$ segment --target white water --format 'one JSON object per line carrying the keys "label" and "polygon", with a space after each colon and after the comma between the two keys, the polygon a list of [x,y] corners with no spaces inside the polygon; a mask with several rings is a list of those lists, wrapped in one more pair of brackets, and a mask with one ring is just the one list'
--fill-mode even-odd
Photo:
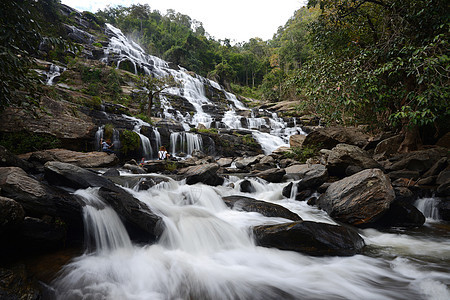
{"label": "white water", "polygon": [[437,207],[440,201],[439,199],[435,198],[421,198],[423,199],[419,199],[415,202],[415,206],[419,209],[418,210],[422,212],[429,222],[430,221],[439,221],[440,219],[439,212]]}
{"label": "white water", "polygon": [[233,211],[227,208],[220,198],[225,195],[242,194],[282,205],[297,213],[305,220],[334,223],[325,213],[298,201],[281,197],[281,191],[285,184],[269,184],[260,180],[250,179],[256,190],[252,195],[238,192],[239,178],[231,177],[227,183],[234,182],[235,189],[226,186],[212,187],[199,184],[191,186],[171,180],[159,184],[147,191],[129,191],[163,217],[166,228],[159,242],[152,245],[114,246],[108,251],[101,251],[79,257],[68,265],[54,285],[59,299],[375,299],[449,299],[450,239],[448,235],[437,238],[428,234],[384,233],[369,228],[361,232],[369,248],[368,255],[357,255],[350,257],[313,257],[293,252],[255,246],[249,233],[252,225],[286,223],[286,219],[265,217],[257,213]]}
{"label": "white water", "polygon": [[[183,115],[182,113],[173,109],[169,99],[166,95],[161,95],[161,105],[163,112],[163,117],[176,120],[182,124],[186,132],[192,127],[196,127],[202,123],[206,128],[210,128],[212,123],[217,124],[213,117],[204,111],[203,105],[215,105],[211,100],[206,97],[205,89],[205,85],[211,86],[223,93],[230,104],[229,111],[225,112],[221,120],[225,127],[233,129],[244,129],[240,121],[243,117],[236,114],[236,110],[240,111],[244,111],[248,110],[243,103],[239,101],[235,95],[224,90],[218,83],[191,73],[181,67],[177,70],[169,68],[169,64],[160,58],[146,54],[141,47],[124,36],[120,30],[108,24],[107,25],[107,31],[111,35],[110,42],[105,52],[106,56],[103,60],[108,63],[108,55],[113,53],[118,62],[117,68],[122,61],[132,62],[135,73],[139,71],[161,77],[169,75],[173,76],[180,86],[166,89],[163,93],[179,96],[185,99],[194,107],[195,111]],[[263,149],[264,153],[268,154],[280,146],[289,146],[289,136],[295,134],[306,134],[294,122],[294,127],[288,127],[288,125],[284,120],[273,113],[267,117],[268,122],[263,118],[256,118],[252,111],[252,117],[247,120],[248,128],[252,129],[261,129],[264,125],[271,133],[261,133],[255,130],[253,136]]]}
{"label": "white water", "polygon": [[174,132],[176,133],[171,133],[170,138],[170,147],[172,156],[177,156],[178,154],[183,153],[189,155],[191,155],[194,150],[203,150],[203,144],[202,140],[200,136],[194,133],[188,132]]}

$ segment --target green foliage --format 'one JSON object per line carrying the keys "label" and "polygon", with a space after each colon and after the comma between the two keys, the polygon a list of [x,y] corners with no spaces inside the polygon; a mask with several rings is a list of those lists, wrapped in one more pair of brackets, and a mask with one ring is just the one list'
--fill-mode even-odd
{"label": "green foliage", "polygon": [[15,154],[21,154],[36,151],[57,148],[62,146],[62,142],[57,138],[51,135],[45,134],[34,133],[23,131],[13,133],[2,133],[1,135],[0,144]]}
{"label": "green foliage", "polygon": [[215,128],[199,128],[201,129],[195,128],[191,128],[190,131],[193,132],[197,132],[201,133],[217,135],[218,134],[218,130]]}
{"label": "green foliage", "polygon": [[259,145],[255,140],[252,135],[253,134],[246,134],[248,135],[244,135],[241,137],[244,144],[248,146],[255,147],[257,147]]}
{"label": "green foliage", "polygon": [[104,130],[104,139],[112,139],[114,130],[114,125],[109,123],[105,125]]}
{"label": "green foliage", "polygon": [[166,171],[173,172],[177,169],[177,163],[175,162],[170,161],[166,161],[165,165],[164,167]]}
{"label": "green foliage", "polygon": [[[125,155],[126,155],[130,152],[139,150],[140,144],[140,138],[139,136],[135,131],[123,130],[120,135],[121,147],[121,152]],[[105,131],[106,133],[106,128]]]}
{"label": "green foliage", "polygon": [[288,158],[296,160],[302,163],[304,163],[310,158],[314,157],[318,155],[319,147],[291,147],[290,151],[287,151],[283,152],[283,158]]}
{"label": "green foliage", "polygon": [[136,85],[143,90],[147,95],[147,97],[143,97],[141,103],[144,108],[146,105],[146,113],[149,118],[151,118],[152,108],[154,104],[155,100],[159,100],[159,95],[165,90],[171,87],[179,86],[179,83],[175,80],[173,76],[169,75],[159,78],[154,77],[146,75],[141,75]]}

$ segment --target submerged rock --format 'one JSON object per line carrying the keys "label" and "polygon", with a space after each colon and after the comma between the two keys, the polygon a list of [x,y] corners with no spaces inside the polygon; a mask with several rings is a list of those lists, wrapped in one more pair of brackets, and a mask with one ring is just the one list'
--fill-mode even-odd
{"label": "submerged rock", "polygon": [[328,188],[325,193],[321,195],[317,202],[318,206],[323,209],[334,219],[341,222],[361,227],[367,227],[373,225],[389,208],[395,197],[395,193],[388,176],[378,169],[368,169],[331,184]]}
{"label": "submerged rock", "polygon": [[236,196],[228,196],[222,198],[226,205],[231,208],[234,209],[249,212],[257,212],[267,217],[278,217],[288,219],[295,221],[302,220],[301,217],[282,206],[276,204],[263,201],[248,197],[235,195]]}
{"label": "submerged rock", "polygon": [[277,249],[294,251],[315,256],[323,256],[330,255],[349,256],[360,253],[365,244],[363,240],[356,231],[346,227],[323,223],[319,223],[308,221],[300,221],[296,222],[273,225],[267,225],[257,226],[253,228],[256,243],[261,246],[279,248]]}

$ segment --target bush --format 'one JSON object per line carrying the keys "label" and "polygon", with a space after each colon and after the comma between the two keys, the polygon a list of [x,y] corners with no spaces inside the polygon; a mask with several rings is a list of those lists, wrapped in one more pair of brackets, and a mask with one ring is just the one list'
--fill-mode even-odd
{"label": "bush", "polygon": [[133,131],[125,130],[121,132],[120,142],[121,140],[121,152],[125,155],[126,155],[130,152],[139,150],[140,144],[140,139],[139,135],[135,132]]}
{"label": "bush", "polygon": [[283,158],[288,158],[296,160],[300,162],[305,163],[307,159],[311,158],[318,155],[319,147],[301,147],[303,148],[297,147],[292,147],[290,151],[287,151],[283,152]]}
{"label": "bush", "polygon": [[33,133],[25,131],[14,133],[5,133],[1,135],[0,144],[15,154],[20,154],[42,150],[51,149],[61,147],[62,143],[59,139],[53,136],[48,134],[38,133]]}

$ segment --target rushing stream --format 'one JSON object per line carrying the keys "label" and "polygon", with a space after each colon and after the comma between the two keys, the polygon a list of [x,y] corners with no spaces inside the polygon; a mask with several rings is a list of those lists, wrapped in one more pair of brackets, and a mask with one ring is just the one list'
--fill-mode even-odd
{"label": "rushing stream", "polygon": [[[287,219],[266,217],[257,213],[229,210],[221,199],[222,196],[239,194],[239,178],[233,177],[222,186],[214,187],[198,184],[191,186],[171,180],[159,184],[146,191],[127,190],[164,218],[166,228],[158,242],[151,245],[139,245],[131,243],[117,215],[105,205],[99,197],[96,189],[81,190],[76,193],[86,199],[85,214],[89,247],[84,254],[65,266],[58,279],[53,283],[58,299],[398,299],[450,299],[450,239],[448,225],[430,218],[422,229],[410,230],[396,229],[386,233],[371,229],[359,231],[367,245],[365,254],[348,257],[313,257],[293,252],[255,246],[250,233],[250,227],[254,225],[284,223]],[[302,202],[284,198],[281,193],[284,184],[273,184],[250,178],[257,192],[248,196],[282,205],[299,214],[304,219],[318,222],[335,223],[323,212]],[[228,186],[234,181],[236,188]]]}

